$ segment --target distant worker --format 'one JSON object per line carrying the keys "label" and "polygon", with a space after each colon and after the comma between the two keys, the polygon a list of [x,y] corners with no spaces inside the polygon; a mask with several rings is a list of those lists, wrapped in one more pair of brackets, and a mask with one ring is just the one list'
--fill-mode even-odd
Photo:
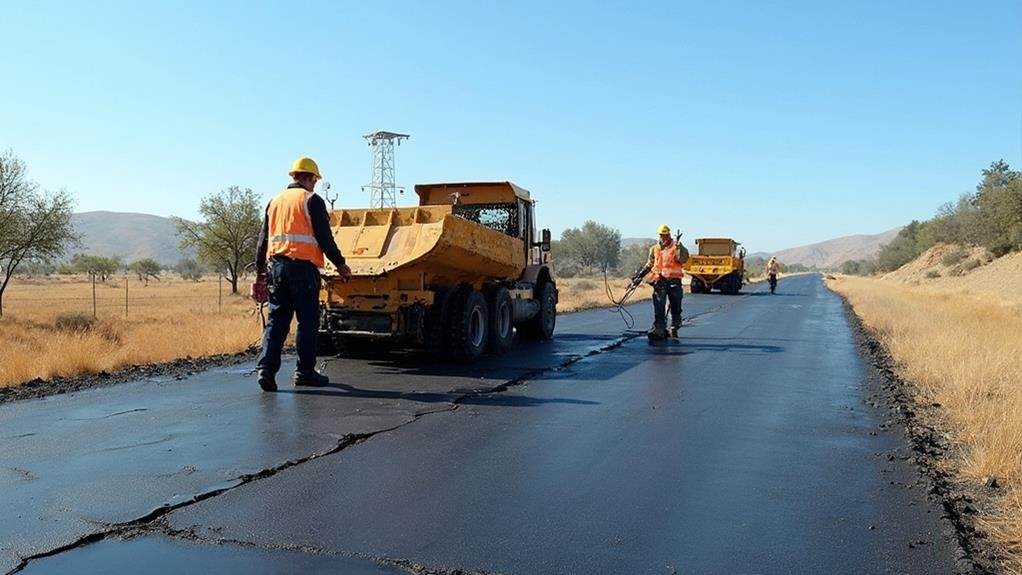
{"label": "distant worker", "polygon": [[[646,280],[653,287],[654,325],[647,334],[653,339],[677,338],[682,321],[682,301],[683,297],[682,278],[685,276],[681,265],[689,259],[689,251],[679,241],[672,238],[670,227],[665,224],[658,227],[659,242],[650,248],[648,261],[644,268],[635,275],[633,281],[636,285],[648,273]],[[666,308],[670,305],[671,325],[669,332],[666,325]]]}
{"label": "distant worker", "polygon": [[776,256],[772,256],[766,264],[766,275],[767,273],[771,293],[775,293],[777,282],[777,275],[779,272],[780,267],[776,260]]}
{"label": "distant worker", "polygon": [[324,386],[330,378],[315,371],[319,313],[320,268],[324,267],[324,258],[329,258],[345,281],[352,275],[333,237],[324,200],[314,193],[315,184],[321,177],[318,166],[311,158],[301,157],[295,161],[289,174],[294,182],[270,201],[266,209],[258,241],[256,261],[257,278],[251,289],[252,297],[261,303],[269,301],[269,311],[257,364],[257,381],[263,391],[277,390],[275,377],[280,368],[282,350],[293,317],[297,316],[296,344],[298,359],[293,381],[296,386]]}

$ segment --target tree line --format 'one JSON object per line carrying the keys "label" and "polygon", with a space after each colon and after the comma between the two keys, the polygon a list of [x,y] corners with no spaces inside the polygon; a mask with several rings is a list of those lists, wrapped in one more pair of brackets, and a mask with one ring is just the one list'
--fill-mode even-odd
{"label": "tree line", "polygon": [[862,275],[896,270],[939,243],[984,247],[997,257],[1022,249],[1022,173],[1013,169],[1003,160],[993,162],[981,172],[981,178],[974,191],[960,196],[958,200],[941,205],[933,218],[923,221],[914,220],[904,227],[892,241],[881,248],[875,259],[847,261],[840,266],[843,273]]}
{"label": "tree line", "polygon": [[[64,189],[54,192],[40,190],[38,184],[27,177],[27,165],[10,150],[0,155],[0,318],[3,314],[3,296],[15,273],[38,275],[54,273],[88,273],[103,281],[121,270],[135,274],[140,281],[158,280],[164,267],[150,257],[127,263],[117,257],[106,257],[79,253],[63,264],[57,262],[68,249],[81,245],[81,237],[74,231],[71,219],[75,202],[74,197]],[[259,198],[252,190],[233,186],[204,198],[200,204],[201,222],[173,216],[180,248],[196,248],[198,262],[187,258],[173,267],[184,279],[197,279],[210,270],[223,274],[230,284],[233,293],[238,293],[238,281],[246,272],[246,266],[255,260],[257,238],[262,220],[262,211]]]}

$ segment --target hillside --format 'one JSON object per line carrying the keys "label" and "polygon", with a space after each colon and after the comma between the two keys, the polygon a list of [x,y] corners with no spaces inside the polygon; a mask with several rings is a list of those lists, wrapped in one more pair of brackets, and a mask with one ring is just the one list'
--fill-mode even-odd
{"label": "hillside", "polygon": [[909,263],[894,271],[880,277],[884,281],[961,293],[992,296],[1001,300],[1022,303],[1022,296],[1016,288],[1022,281],[1022,252],[1009,254],[995,259],[983,248],[965,248],[951,245],[937,244]]}
{"label": "hillside", "polygon": [[851,260],[871,259],[876,256],[882,246],[888,243],[897,235],[901,227],[878,234],[870,235],[857,235],[845,236],[813,244],[786,249],[772,254],[764,252],[753,253],[749,256],[767,258],[774,254],[782,264],[800,264],[821,269],[837,269],[844,261]]}
{"label": "hillside", "polygon": [[69,259],[75,252],[101,256],[120,256],[126,263],[145,258],[152,258],[161,264],[172,265],[186,257],[194,258],[194,251],[184,252],[178,249],[178,241],[172,221],[168,218],[146,214],[103,211],[96,211],[72,214],[72,223],[75,230],[81,237],[81,245],[68,250],[64,259]]}

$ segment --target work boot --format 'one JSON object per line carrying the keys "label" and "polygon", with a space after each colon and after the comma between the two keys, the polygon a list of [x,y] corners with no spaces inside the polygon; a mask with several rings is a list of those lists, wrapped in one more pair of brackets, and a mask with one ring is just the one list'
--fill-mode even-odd
{"label": "work boot", "polygon": [[659,339],[665,339],[665,333],[663,329],[653,327],[647,332],[647,336],[652,338]]}
{"label": "work boot", "polygon": [[295,386],[303,386],[320,387],[329,384],[329,377],[314,370],[306,373],[300,372],[296,372],[293,380]]}
{"label": "work boot", "polygon": [[676,339],[679,337],[679,330],[678,326],[671,326],[669,330],[668,337]]}
{"label": "work boot", "polygon": [[277,390],[277,386],[275,380],[274,375],[264,370],[257,370],[257,381],[262,390],[266,392],[272,392]]}

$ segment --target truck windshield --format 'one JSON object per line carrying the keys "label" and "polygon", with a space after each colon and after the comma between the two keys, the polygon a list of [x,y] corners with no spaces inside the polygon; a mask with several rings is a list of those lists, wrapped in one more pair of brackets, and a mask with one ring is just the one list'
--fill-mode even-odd
{"label": "truck windshield", "polygon": [[518,237],[519,233],[518,210],[515,204],[483,204],[469,205],[459,204],[454,206],[453,212],[456,215],[475,222],[512,237]]}

